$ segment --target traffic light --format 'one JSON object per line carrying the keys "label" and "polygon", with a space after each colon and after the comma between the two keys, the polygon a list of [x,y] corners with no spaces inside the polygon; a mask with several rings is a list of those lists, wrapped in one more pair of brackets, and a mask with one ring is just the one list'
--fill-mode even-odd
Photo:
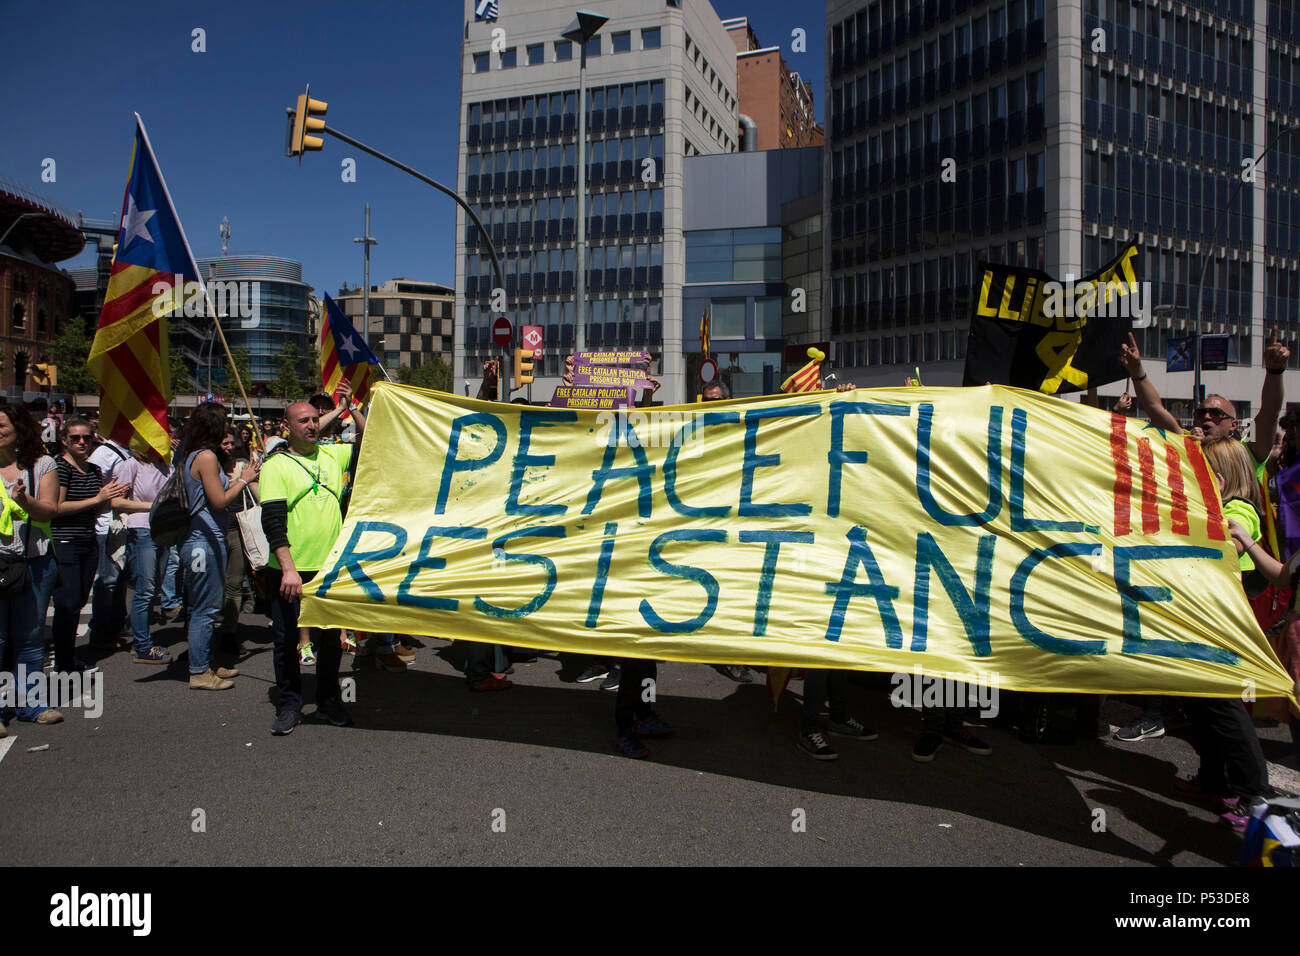
{"label": "traffic light", "polygon": [[55,364],[41,363],[36,363],[31,366],[30,373],[35,384],[42,387],[47,386],[53,387],[57,385],[57,368]]}
{"label": "traffic light", "polygon": [[535,351],[530,348],[516,348],[514,352],[514,386],[516,390],[534,381],[532,373],[534,366]]}
{"label": "traffic light", "polygon": [[323,138],[307,134],[325,129],[325,121],[317,117],[327,113],[327,102],[309,98],[310,85],[303,94],[298,96],[296,108],[293,112],[290,136],[286,151],[288,156],[298,156],[301,162],[302,153],[306,151],[320,151],[323,146]]}

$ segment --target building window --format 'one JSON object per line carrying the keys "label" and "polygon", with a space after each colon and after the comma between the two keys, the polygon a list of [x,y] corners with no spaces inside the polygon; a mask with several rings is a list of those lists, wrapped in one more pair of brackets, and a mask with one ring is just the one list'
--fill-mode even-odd
{"label": "building window", "polygon": [[474,74],[487,72],[490,68],[490,54],[486,52],[473,54]]}
{"label": "building window", "polygon": [[11,329],[14,331],[20,331],[24,329],[25,325],[25,305],[21,302],[14,302],[12,310],[12,322]]}
{"label": "building window", "polygon": [[661,45],[661,32],[659,27],[647,28],[641,31],[642,43],[642,49],[659,49]]}
{"label": "building window", "polygon": [[595,36],[588,41],[586,49],[586,55],[590,58],[599,57],[601,54],[601,36]]}
{"label": "building window", "polygon": [[612,47],[612,52],[616,54],[619,53],[630,52],[631,48],[631,35],[630,31],[614,32],[611,37]]}
{"label": "building window", "polygon": [[573,56],[573,49],[572,42],[567,40],[555,41],[555,60],[558,62],[571,60]]}
{"label": "building window", "polygon": [[778,297],[755,298],[755,339],[776,339],[782,337],[782,300]]}
{"label": "building window", "polygon": [[531,44],[526,47],[527,59],[528,66],[545,64],[545,44]]}
{"label": "building window", "polygon": [[501,52],[501,69],[511,69],[516,67],[517,63],[517,48],[512,47]]}
{"label": "building window", "polygon": [[747,339],[745,324],[746,299],[715,299],[710,302],[710,330],[712,339]]}

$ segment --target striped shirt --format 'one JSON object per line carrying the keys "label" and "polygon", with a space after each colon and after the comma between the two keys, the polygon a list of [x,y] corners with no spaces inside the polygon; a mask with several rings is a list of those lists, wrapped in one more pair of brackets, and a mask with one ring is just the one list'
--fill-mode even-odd
{"label": "striped shirt", "polygon": [[[56,461],[60,487],[67,489],[64,501],[73,503],[97,496],[103,484],[101,469],[88,461],[84,471],[79,471],[67,461],[66,457],[60,456]],[[90,507],[71,515],[54,517],[51,522],[52,537],[56,540],[94,539],[98,508]]]}

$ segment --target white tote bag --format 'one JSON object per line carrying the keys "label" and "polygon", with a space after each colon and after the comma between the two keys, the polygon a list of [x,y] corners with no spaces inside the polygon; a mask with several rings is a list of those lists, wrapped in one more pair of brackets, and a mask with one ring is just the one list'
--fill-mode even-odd
{"label": "white tote bag", "polygon": [[240,536],[248,563],[252,570],[259,571],[267,567],[270,554],[269,543],[263,531],[261,521],[262,509],[247,485],[241,494],[245,508],[236,514]]}

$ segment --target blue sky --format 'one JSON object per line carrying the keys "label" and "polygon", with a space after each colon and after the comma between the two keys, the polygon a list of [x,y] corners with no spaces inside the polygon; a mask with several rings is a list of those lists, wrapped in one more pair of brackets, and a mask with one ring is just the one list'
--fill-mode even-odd
{"label": "blue sky", "polygon": [[[314,95],[329,102],[328,123],[454,187],[462,7],[459,0],[435,0],[428,4],[390,2],[162,2],[5,3],[6,43],[4,65],[0,173],[87,217],[110,219],[119,216],[133,137],[133,110],[141,114],[196,258],[219,254],[222,215],[232,222],[231,252],[269,252],[303,261],[305,281],[332,293],[344,282],[360,284],[363,204],[372,204],[372,284],[396,277],[453,282],[454,203],[435,190],[328,136],[323,150],[298,161],[283,157],[285,109],[309,81]],[[783,46],[789,65],[810,80],[823,118],[824,13],[820,3],[792,4],[785,0],[712,0],[719,17],[748,16],[762,43]],[[339,163],[345,155],[357,158],[357,183],[342,183]],[[807,31],[808,53],[790,53],[791,31],[798,26]],[[206,53],[192,52],[191,30],[206,30]],[[56,182],[42,182],[42,161],[55,159]],[[94,256],[84,252],[63,266],[91,265]]]}

